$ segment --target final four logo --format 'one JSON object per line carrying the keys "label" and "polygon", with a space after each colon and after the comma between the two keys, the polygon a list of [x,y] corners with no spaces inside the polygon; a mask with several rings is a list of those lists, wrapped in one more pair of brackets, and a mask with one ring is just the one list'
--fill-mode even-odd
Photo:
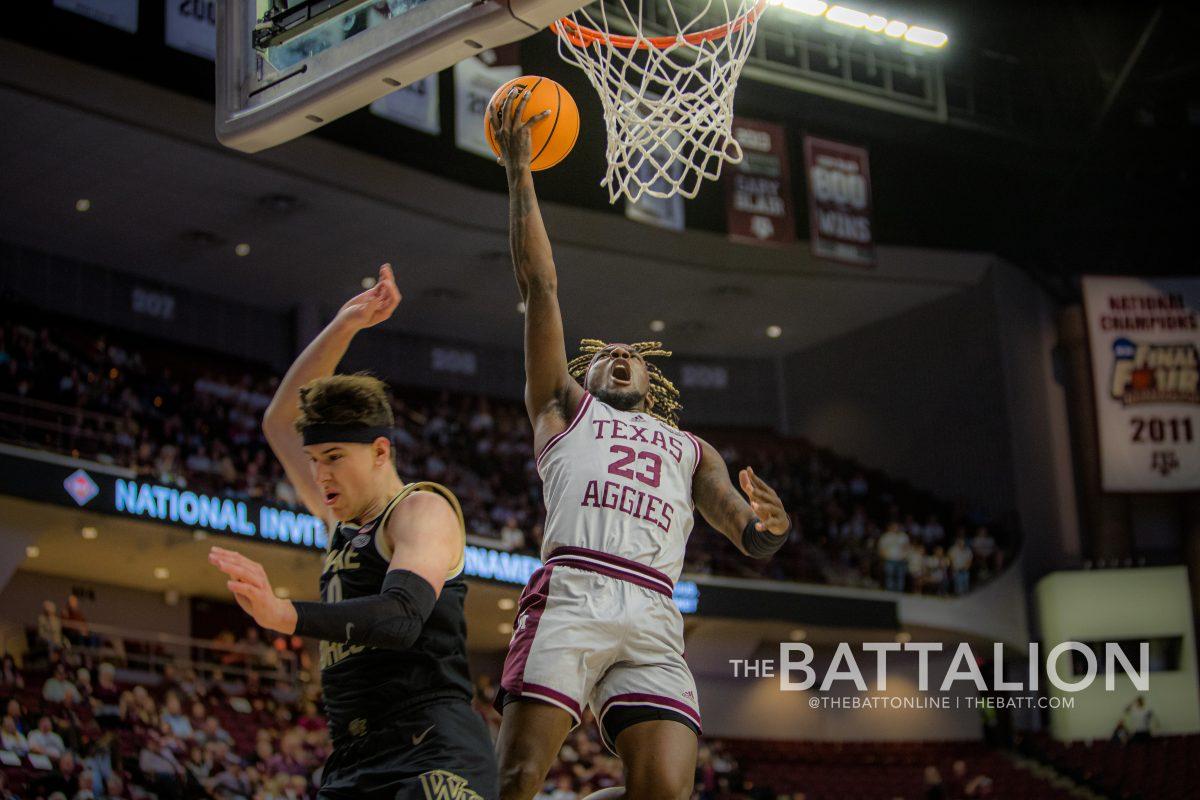
{"label": "final four logo", "polygon": [[1200,359],[1193,343],[1167,344],[1137,343],[1122,337],[1113,343],[1113,368],[1110,394],[1125,406],[1156,403],[1200,403]]}

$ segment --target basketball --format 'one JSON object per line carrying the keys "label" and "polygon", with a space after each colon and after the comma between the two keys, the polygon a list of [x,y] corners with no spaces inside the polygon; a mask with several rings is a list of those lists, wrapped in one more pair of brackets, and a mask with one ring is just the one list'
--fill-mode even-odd
{"label": "basketball", "polygon": [[[489,103],[485,123],[486,137],[494,153],[499,156],[500,152],[492,127],[492,119],[498,104],[502,104],[512,88],[518,87],[531,93],[523,111],[522,122],[544,111],[551,111],[547,118],[530,129],[532,140],[531,170],[538,171],[555,166],[570,153],[578,137],[580,121],[577,105],[565,88],[549,78],[527,75],[506,82],[494,93]],[[519,96],[509,105],[511,114],[519,103]]]}

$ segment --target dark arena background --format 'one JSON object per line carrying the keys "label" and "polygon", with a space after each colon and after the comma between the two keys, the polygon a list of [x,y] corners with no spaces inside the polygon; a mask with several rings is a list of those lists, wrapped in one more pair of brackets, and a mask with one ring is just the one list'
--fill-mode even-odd
{"label": "dark arena background", "polygon": [[[465,510],[468,644],[477,713],[496,735],[495,697],[522,587],[540,565],[545,509],[524,402],[523,307],[512,276],[505,173],[483,141],[484,108],[496,87],[522,73],[552,77],[578,102],[582,131],[571,155],[535,179],[555,256],[568,350],[582,337],[661,342],[675,354],[660,364],[682,393],[682,427],[710,441],[734,472],[749,465],[778,492],[793,523],[786,543],[771,560],[751,561],[698,517],[675,593],[703,720],[692,798],[703,800],[1189,799],[1200,793],[1200,694],[1196,620],[1200,605],[1200,264],[1196,242],[1200,141],[1200,14],[1195,3],[864,1],[847,6],[791,0],[770,4],[736,89],[733,130],[747,155],[695,196],[608,201],[602,102],[583,72],[563,62],[544,23],[511,34],[508,10],[468,47],[332,116],[262,146],[220,128],[231,43],[218,37],[218,17],[247,4],[201,0],[34,0],[6,5],[0,38],[0,798],[316,799],[331,741],[324,716],[316,641],[260,628],[235,603],[207,554],[214,543],[262,562],[280,599],[315,600],[328,530],[304,509],[262,434],[262,416],[290,362],[387,261],[404,298],[390,321],[356,338],[339,371],[370,370],[392,389],[398,474],[450,486]],[[560,750],[537,800],[574,800],[626,781],[588,713]],[[291,2],[279,7],[321,7],[350,43],[354,14],[420,13],[420,3]],[[645,4],[661,25],[670,1]],[[442,787],[429,800],[465,797]]]}

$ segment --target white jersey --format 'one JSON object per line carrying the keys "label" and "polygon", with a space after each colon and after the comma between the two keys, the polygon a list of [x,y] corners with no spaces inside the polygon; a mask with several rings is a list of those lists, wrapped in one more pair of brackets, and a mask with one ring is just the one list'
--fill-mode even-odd
{"label": "white jersey", "polygon": [[569,426],[549,441],[538,456],[538,469],[543,481],[547,516],[542,552],[543,559],[561,547],[583,548],[631,560],[665,574],[673,583],[682,572],[686,542],[695,522],[691,483],[700,459],[700,442],[691,434],[675,429],[644,412],[621,411],[587,394]]}

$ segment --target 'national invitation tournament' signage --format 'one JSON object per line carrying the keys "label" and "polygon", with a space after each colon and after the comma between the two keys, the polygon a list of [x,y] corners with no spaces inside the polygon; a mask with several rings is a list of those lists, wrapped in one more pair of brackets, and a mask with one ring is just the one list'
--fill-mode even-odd
{"label": "'national invitation tournament' signage", "polygon": [[1082,282],[1090,346],[1103,490],[1109,492],[1180,492],[1200,490],[1200,285],[1200,280],[1085,276]]}

